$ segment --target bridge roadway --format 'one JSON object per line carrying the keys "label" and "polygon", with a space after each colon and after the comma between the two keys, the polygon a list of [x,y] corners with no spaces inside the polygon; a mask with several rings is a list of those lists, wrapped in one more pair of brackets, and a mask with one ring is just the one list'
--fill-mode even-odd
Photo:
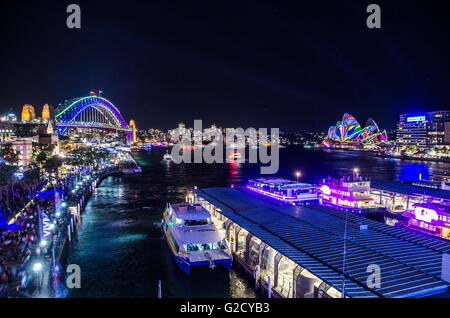
{"label": "bridge roadway", "polygon": [[85,128],[106,129],[116,130],[130,132],[133,130],[130,128],[126,128],[108,125],[101,125],[96,123],[82,122],[62,123],[58,123],[57,121],[56,125],[57,127],[78,128]]}
{"label": "bridge roadway", "polygon": [[[254,194],[243,188],[211,188],[195,190],[196,195],[216,208],[218,212],[282,254],[338,290],[342,291],[343,271],[343,248],[344,244],[345,212],[340,211],[318,205],[314,205],[306,207],[285,205]],[[360,216],[348,213],[347,240],[347,259],[345,269],[346,284],[345,292],[348,297],[420,297],[445,292],[450,284],[441,279],[443,253],[450,253],[450,244],[395,228]],[[381,288],[367,287],[368,274],[367,269],[372,263],[381,267]],[[360,224],[366,224],[368,229],[360,229]]]}

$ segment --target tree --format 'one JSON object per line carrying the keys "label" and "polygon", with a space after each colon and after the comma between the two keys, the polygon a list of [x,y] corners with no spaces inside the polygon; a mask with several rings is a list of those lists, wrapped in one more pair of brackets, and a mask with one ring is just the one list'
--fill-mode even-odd
{"label": "tree", "polygon": [[33,168],[35,169],[30,169],[24,172],[24,175],[23,180],[26,181],[30,181],[41,178],[40,177],[40,169],[38,168]]}
{"label": "tree", "polygon": [[14,177],[14,173],[17,172],[17,168],[18,167],[5,164],[1,164],[3,165],[0,165],[0,184],[6,184],[10,183],[13,179]]}
{"label": "tree", "polygon": [[42,166],[43,163],[47,160],[48,156],[46,152],[45,151],[41,151],[36,157],[36,162]]}
{"label": "tree", "polygon": [[55,155],[47,159],[44,165],[44,169],[51,173],[55,172],[58,178],[58,170],[64,162],[63,158],[58,157],[60,156]]}

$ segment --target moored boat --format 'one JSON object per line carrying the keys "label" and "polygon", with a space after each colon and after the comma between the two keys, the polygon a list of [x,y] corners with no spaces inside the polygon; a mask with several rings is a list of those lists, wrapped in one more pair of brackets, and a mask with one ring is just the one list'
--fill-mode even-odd
{"label": "moored boat", "polygon": [[230,270],[232,262],[232,254],[227,241],[220,233],[211,219],[210,213],[199,204],[181,203],[183,204],[168,204],[164,213],[162,221],[163,232],[172,254],[177,264],[188,276],[192,266],[200,266],[205,265],[213,268],[217,265],[222,265],[225,269]]}

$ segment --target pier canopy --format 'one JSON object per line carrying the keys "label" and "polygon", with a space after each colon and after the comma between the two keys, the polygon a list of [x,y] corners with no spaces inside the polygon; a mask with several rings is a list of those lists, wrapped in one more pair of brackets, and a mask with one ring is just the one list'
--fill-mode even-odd
{"label": "pier canopy", "polygon": [[[287,297],[323,297],[323,291],[332,288],[338,298],[345,280],[345,297],[419,297],[446,292],[450,283],[441,280],[443,253],[450,253],[450,244],[437,240],[401,230],[360,216],[317,205],[303,206],[281,205],[257,196],[244,188],[210,188],[194,190],[199,202],[228,223],[234,230],[227,230],[227,238],[236,243],[235,252],[242,251],[243,258],[249,267],[258,265],[273,277],[274,289],[287,282],[279,291]],[[374,286],[368,282],[372,273],[369,269],[374,265],[380,267],[380,286]],[[345,269],[343,265],[344,255],[344,236],[346,217],[348,221],[347,229]],[[266,253],[266,249],[272,249],[274,253]],[[288,273],[281,279],[282,271]],[[258,257],[252,256],[259,251]],[[254,247],[259,243],[259,249]],[[327,297],[332,297],[330,292]]]}
{"label": "pier canopy", "polygon": [[450,191],[446,190],[431,188],[396,182],[372,180],[371,182],[372,188],[373,188],[389,192],[402,194],[407,195],[417,195],[426,196],[432,198],[450,200]]}

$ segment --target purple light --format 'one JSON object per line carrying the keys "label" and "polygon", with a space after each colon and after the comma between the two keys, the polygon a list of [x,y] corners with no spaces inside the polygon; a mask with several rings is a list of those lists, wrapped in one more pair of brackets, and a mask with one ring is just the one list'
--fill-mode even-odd
{"label": "purple light", "polygon": [[338,206],[353,207],[358,207],[357,202],[356,200],[351,200],[343,199],[337,196],[324,194],[322,197],[324,199],[333,204]]}
{"label": "purple light", "polygon": [[297,199],[297,197],[289,196],[284,196],[273,193],[263,190],[259,189],[249,186],[246,187],[251,190],[276,199],[281,200],[293,200]]}

